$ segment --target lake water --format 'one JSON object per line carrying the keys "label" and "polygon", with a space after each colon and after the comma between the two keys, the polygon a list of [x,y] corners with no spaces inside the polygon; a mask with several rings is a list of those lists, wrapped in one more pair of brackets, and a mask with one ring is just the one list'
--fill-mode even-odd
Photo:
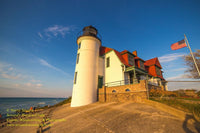
{"label": "lake water", "polygon": [[13,113],[9,111],[12,109],[14,110],[19,109],[30,109],[31,105],[33,107],[43,107],[47,105],[53,105],[58,103],[66,99],[67,98],[0,98],[0,112],[4,118],[5,116],[6,118],[6,114],[9,113]]}

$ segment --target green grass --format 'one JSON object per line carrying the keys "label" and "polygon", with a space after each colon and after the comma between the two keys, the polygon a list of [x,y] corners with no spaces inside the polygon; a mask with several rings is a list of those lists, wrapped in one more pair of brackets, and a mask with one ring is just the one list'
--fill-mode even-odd
{"label": "green grass", "polygon": [[45,109],[49,108],[56,107],[69,103],[71,103],[71,97],[69,97],[69,98],[62,101],[52,106],[48,107],[47,105],[43,107],[39,107],[36,109]]}
{"label": "green grass", "polygon": [[190,98],[180,97],[176,97],[179,99],[189,100],[194,101],[200,101],[200,98]]}
{"label": "green grass", "polygon": [[188,112],[192,113],[193,110],[196,105],[196,104],[187,103],[179,101],[175,99],[159,99],[155,98],[157,99],[153,98],[150,98],[150,100],[151,100],[163,103],[176,108],[178,107],[178,108],[187,112]]}
{"label": "green grass", "polygon": [[200,104],[197,104],[187,103],[183,101],[176,100],[176,98],[172,99],[168,99],[156,98],[150,98],[150,100],[151,100],[165,104],[166,104],[175,108],[182,110],[186,112],[192,113],[199,122],[200,120]]}

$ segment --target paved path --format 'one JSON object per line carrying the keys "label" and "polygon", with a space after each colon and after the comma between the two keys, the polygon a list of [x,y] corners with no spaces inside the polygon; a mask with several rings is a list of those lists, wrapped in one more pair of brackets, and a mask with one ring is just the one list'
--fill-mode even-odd
{"label": "paved path", "polygon": [[[48,133],[130,133],[190,133],[200,133],[200,126],[197,126],[197,124],[189,124],[188,121],[190,118],[188,115],[185,120],[181,120],[178,118],[149,105],[142,103],[125,102],[127,103],[96,103],[81,107],[72,108],[68,105],[70,104],[42,111],[41,113],[45,114],[49,120],[45,124],[47,125],[42,128],[43,132]],[[26,127],[15,126],[17,127],[6,127],[0,128],[0,133],[36,133],[38,129],[38,126],[34,127],[30,127],[24,126]],[[14,124],[19,124],[26,123],[28,122],[14,122]],[[40,118],[35,117],[31,119],[38,119],[43,120]],[[38,124],[42,122],[33,122]],[[30,119],[29,117],[24,119]]]}
{"label": "paved path", "polygon": [[151,106],[145,104],[139,103],[127,102],[129,103],[96,103],[86,106],[82,107],[70,108],[69,105],[65,105],[62,107],[58,107],[53,113],[51,119],[56,121],[51,121],[52,126],[47,127],[45,131],[46,133],[50,132],[52,133],[56,132],[60,133],[64,133],[68,132],[73,133],[79,132],[86,133],[95,133],[93,132],[101,133],[105,132],[112,133],[116,132],[117,133],[124,133],[128,132],[137,133],[196,133],[200,132],[200,127],[197,126],[197,124],[192,125],[188,123],[189,116],[183,121],[176,117],[165,112],[159,110]]}

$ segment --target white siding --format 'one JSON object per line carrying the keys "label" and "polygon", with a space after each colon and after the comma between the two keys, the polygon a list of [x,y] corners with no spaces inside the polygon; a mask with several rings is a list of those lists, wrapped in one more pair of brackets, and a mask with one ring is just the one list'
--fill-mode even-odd
{"label": "white siding", "polygon": [[[105,63],[105,83],[107,83],[117,81],[124,80],[124,75],[122,71],[122,66],[121,66],[122,64],[118,57],[115,53],[114,51],[112,51],[108,52],[105,56],[105,61],[104,59]],[[106,58],[109,57],[110,57],[110,66],[108,67],[106,67]]]}
{"label": "white siding", "polygon": [[99,65],[98,70],[98,75],[103,76],[104,76],[105,71],[104,73],[105,69],[104,68],[105,65],[104,62],[104,58],[100,57],[99,58],[99,62],[97,63],[99,63],[98,67]]}

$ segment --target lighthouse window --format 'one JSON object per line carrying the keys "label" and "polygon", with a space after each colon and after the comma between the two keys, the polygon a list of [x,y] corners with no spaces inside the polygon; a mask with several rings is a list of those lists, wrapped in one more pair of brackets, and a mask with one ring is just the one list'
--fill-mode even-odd
{"label": "lighthouse window", "polygon": [[106,60],[106,67],[109,67],[110,65],[110,57],[107,57]]}
{"label": "lighthouse window", "polygon": [[75,72],[74,80],[74,84],[76,84],[77,78],[77,72]]}
{"label": "lighthouse window", "polygon": [[79,43],[78,48],[79,50],[81,47],[81,43]]}
{"label": "lighthouse window", "polygon": [[76,63],[78,64],[79,62],[79,58],[80,54],[77,54],[77,59]]}

